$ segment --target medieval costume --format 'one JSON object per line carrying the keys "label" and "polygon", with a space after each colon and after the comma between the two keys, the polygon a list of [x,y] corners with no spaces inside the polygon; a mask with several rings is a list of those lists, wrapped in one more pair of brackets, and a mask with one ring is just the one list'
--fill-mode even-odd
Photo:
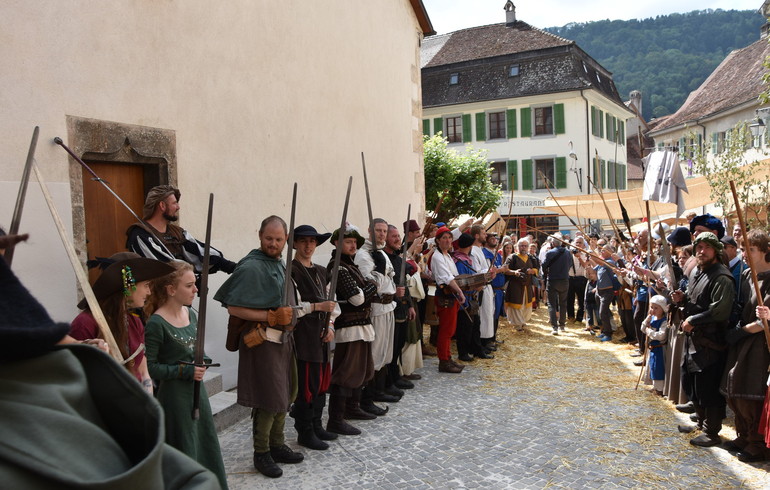
{"label": "medieval costume", "polygon": [[214,475],[192,459],[164,443],[164,422],[161,408],[119,364],[98,349],[85,345],[55,346],[63,341],[69,329],[69,324],[53,322],[45,310],[20,283],[4,261],[0,259],[0,410],[0,431],[4,435],[0,448],[0,480],[6,488],[67,488],[84,487],[98,489],[167,488],[219,489],[220,485]]}
{"label": "medieval costume", "polygon": [[[292,452],[285,444],[284,432],[285,416],[297,392],[297,379],[292,326],[273,321],[263,322],[248,321],[231,315],[229,328],[237,331],[239,359],[237,403],[252,408],[254,456],[255,467],[266,476],[277,477],[282,473],[274,462],[296,463],[302,460],[302,454]],[[280,257],[269,256],[260,249],[255,249],[240,261],[232,275],[227,279],[213,297],[225,307],[239,307],[254,310],[268,310],[268,319],[272,313],[279,314],[285,278],[285,269]],[[296,298],[290,293],[288,300],[291,306],[296,305]]]}
{"label": "medieval costume", "polygon": [[[193,237],[189,232],[174,224],[169,222],[164,234],[145,221],[153,215],[156,205],[172,195],[176,196],[177,201],[181,196],[180,191],[172,186],[168,185],[155,186],[148,194],[143,209],[144,214],[143,221],[132,225],[126,231],[127,238],[126,249],[143,257],[165,262],[176,260],[181,260],[192,264],[197,277],[202,272],[205,245]],[[221,270],[229,274],[233,272],[236,264],[224,258],[223,254],[214,247],[210,247],[210,262],[209,273],[214,273]]]}
{"label": "medieval costume", "polygon": [[[743,328],[757,322],[756,311],[758,300],[755,289],[749,286],[750,271],[744,271],[742,288],[750,291],[749,299],[744,306],[740,322],[728,331],[727,338],[729,345],[726,364],[721,383],[720,391],[727,399],[728,404],[735,415],[735,427],[738,438],[731,442],[739,451],[738,456],[742,461],[755,461],[764,460],[769,455],[763,435],[767,432],[767,420],[763,416],[763,406],[767,389],[766,381],[770,357],[765,335],[762,330],[752,334]],[[770,304],[770,270],[756,274],[765,305]]]}
{"label": "medieval costume", "polygon": [[[205,386],[201,383],[199,397],[200,417],[195,421],[188,414],[192,413],[194,387],[193,378],[194,366],[180,362],[195,362],[194,349],[197,332],[197,317],[190,307],[189,312],[190,324],[180,328],[173,325],[157,314],[151,316],[147,323],[145,336],[147,349],[148,369],[153,379],[159,382],[156,396],[164,410],[166,425],[166,442],[191,457],[217,475],[223,489],[228,487],[218,439],[207,392]],[[205,361],[208,365],[212,361],[205,356]]]}
{"label": "medieval costume", "polygon": [[[726,344],[725,335],[735,292],[734,281],[728,269],[717,260],[702,267],[695,268],[690,277],[684,313],[685,321],[694,328],[687,336],[684,349],[684,360],[682,366],[682,385],[693,404],[704,433],[690,441],[693,445],[704,446],[712,446],[722,442],[718,434],[721,428],[726,409],[726,400],[718,390],[725,362]],[[694,248],[702,241],[717,252],[717,257],[721,255],[722,245],[713,233],[703,232],[694,241]]]}
{"label": "medieval costume", "polygon": [[344,420],[346,410],[358,413],[360,409],[361,388],[372,379],[374,372],[371,344],[376,336],[371,321],[371,305],[377,294],[377,287],[373,282],[365,279],[354,262],[354,255],[344,254],[343,241],[347,238],[355,238],[358,246],[363,245],[364,239],[355,228],[348,228],[340,238],[340,230],[335,230],[330,241],[336,246],[326,270],[329,275],[333,270],[334,254],[341,253],[336,294],[341,310],[340,316],[335,320],[335,339],[336,343],[330,387],[328,431],[345,435],[359,435],[361,431]]}
{"label": "medieval costume", "polygon": [[536,269],[535,265],[531,262],[533,257],[525,253],[521,254],[512,253],[508,258],[506,265],[510,271],[506,273],[508,280],[505,293],[505,302],[506,316],[509,323],[514,326],[517,330],[521,331],[530,319],[532,314],[532,308],[533,304],[536,299],[533,287],[533,275],[527,272],[531,269]]}
{"label": "medieval costume", "polygon": [[[294,338],[296,347],[298,382],[298,392],[290,413],[294,419],[300,445],[313,449],[327,449],[329,445],[322,441],[336,439],[337,435],[323,429],[321,419],[331,378],[330,350],[329,343],[323,340],[324,334],[330,319],[337,315],[320,311],[316,311],[311,307],[309,312],[300,318],[294,331]],[[325,267],[315,264],[307,268],[298,258],[293,260],[292,277],[303,302],[318,303],[326,301],[327,295],[327,271]],[[311,226],[302,224],[294,230],[295,242],[298,237],[314,237],[318,246],[326,241],[332,233],[320,234]]]}

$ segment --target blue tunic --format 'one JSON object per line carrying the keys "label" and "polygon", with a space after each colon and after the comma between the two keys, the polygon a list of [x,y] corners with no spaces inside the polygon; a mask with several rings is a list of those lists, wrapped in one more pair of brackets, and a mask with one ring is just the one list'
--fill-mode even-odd
{"label": "blue tunic", "polygon": [[[650,350],[649,371],[650,379],[655,380],[665,380],[665,365],[664,361],[665,355],[665,342],[654,340],[650,341]],[[665,317],[656,320],[652,320],[649,327],[655,330],[660,330],[661,325],[665,322]]]}

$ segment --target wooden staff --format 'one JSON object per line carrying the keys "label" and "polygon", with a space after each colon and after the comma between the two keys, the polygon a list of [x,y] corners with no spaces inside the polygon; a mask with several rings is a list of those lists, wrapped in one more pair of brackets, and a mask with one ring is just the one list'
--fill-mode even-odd
{"label": "wooden staff", "polygon": [[[550,235],[553,239],[559,242],[572,247],[585,254],[597,260],[607,267],[611,269],[616,274],[622,271],[615,265],[613,265],[606,261],[600,256],[597,255],[592,252],[560,239],[554,235]],[[539,231],[541,230],[537,227],[531,227]]]}
{"label": "wooden staff", "polygon": [[33,163],[32,168],[38,181],[47,204],[60,236],[80,286],[83,292],[91,313],[98,326],[101,335],[108,344],[111,356],[117,361],[123,363],[123,358],[91,287],[85,272],[78,258],[74,247],[67,238],[67,234],[58,212],[46,184],[41,175],[37,165]]}
{"label": "wooden staff", "polygon": [[543,173],[542,171],[539,171],[540,176],[544,181],[547,190],[551,198],[557,205],[565,217],[567,217],[572,224],[578,230],[585,235],[587,234],[584,231],[571,217],[562,207],[556,199],[550,189],[549,184],[553,184],[549,180]]}
{"label": "wooden staff", "polygon": [[634,389],[637,390],[644,372],[646,365],[647,367],[647,362],[650,351],[649,344],[649,337],[645,337],[645,354],[643,358],[642,364],[639,376]]}
{"label": "wooden staff", "polygon": [[[612,228],[618,239],[622,242],[624,237],[617,226],[608,207],[602,191],[590,177],[587,177],[589,184],[593,186],[602,201],[604,207]],[[598,166],[598,160],[599,158],[597,149],[595,152],[595,161]]]}
{"label": "wooden staff", "polygon": [[[620,197],[617,183],[617,166],[614,174],[614,181],[617,199],[621,209],[622,218],[629,234],[629,240],[633,235],[631,230],[630,219]],[[617,157],[619,133],[616,131],[615,146],[615,161],[616,167],[617,165]]]}
{"label": "wooden staff", "polygon": [[[758,281],[756,270],[754,267],[750,251],[750,245],[748,240],[747,231],[744,221],[741,208],[734,181],[729,182],[735,205],[742,236],[744,239],[746,254],[745,253],[751,276],[753,285],[757,299],[757,306],[764,306],[764,301]],[[770,349],[770,328],[766,319],[761,319],[761,324],[763,328],[768,349]]]}
{"label": "wooden staff", "polygon": [[445,189],[439,199],[435,209],[434,210],[432,215],[427,217],[421,235],[427,237],[431,225],[433,220],[437,217],[444,199],[448,193],[448,190]]}
{"label": "wooden staff", "polygon": [[[507,217],[505,223],[504,229],[502,235],[506,236],[509,225],[512,212],[513,200],[514,193],[513,192],[513,186],[511,186],[511,194],[509,200],[509,205]],[[493,266],[494,264],[494,259],[502,248],[502,243],[503,241],[501,236],[498,240],[498,242],[493,260]]]}

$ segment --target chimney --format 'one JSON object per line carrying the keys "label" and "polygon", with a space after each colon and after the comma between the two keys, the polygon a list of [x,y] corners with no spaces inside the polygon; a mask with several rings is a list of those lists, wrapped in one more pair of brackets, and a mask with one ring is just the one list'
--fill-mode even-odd
{"label": "chimney", "polygon": [[509,27],[513,26],[516,22],[515,7],[512,1],[508,0],[503,8],[506,12],[506,26]]}
{"label": "chimney", "polygon": [[642,94],[639,90],[634,90],[630,92],[630,102],[635,106],[637,110],[640,115],[643,113],[642,108]]}

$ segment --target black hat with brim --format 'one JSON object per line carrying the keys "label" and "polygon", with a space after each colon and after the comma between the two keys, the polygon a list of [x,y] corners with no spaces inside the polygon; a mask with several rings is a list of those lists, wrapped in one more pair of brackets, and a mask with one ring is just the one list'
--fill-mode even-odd
{"label": "black hat with brim", "polygon": [[[130,267],[134,282],[138,283],[162,277],[176,271],[173,267],[157,260],[139,257],[117,261],[106,268],[93,285],[92,288],[97,301],[101,301],[123,290],[123,267]],[[84,298],[78,305],[78,308],[83,309],[87,308],[87,303]]]}
{"label": "black hat with brim", "polygon": [[296,241],[298,237],[312,237],[316,239],[317,245],[321,245],[331,237],[332,233],[318,233],[314,227],[310,225],[300,225],[294,229],[294,240]]}

